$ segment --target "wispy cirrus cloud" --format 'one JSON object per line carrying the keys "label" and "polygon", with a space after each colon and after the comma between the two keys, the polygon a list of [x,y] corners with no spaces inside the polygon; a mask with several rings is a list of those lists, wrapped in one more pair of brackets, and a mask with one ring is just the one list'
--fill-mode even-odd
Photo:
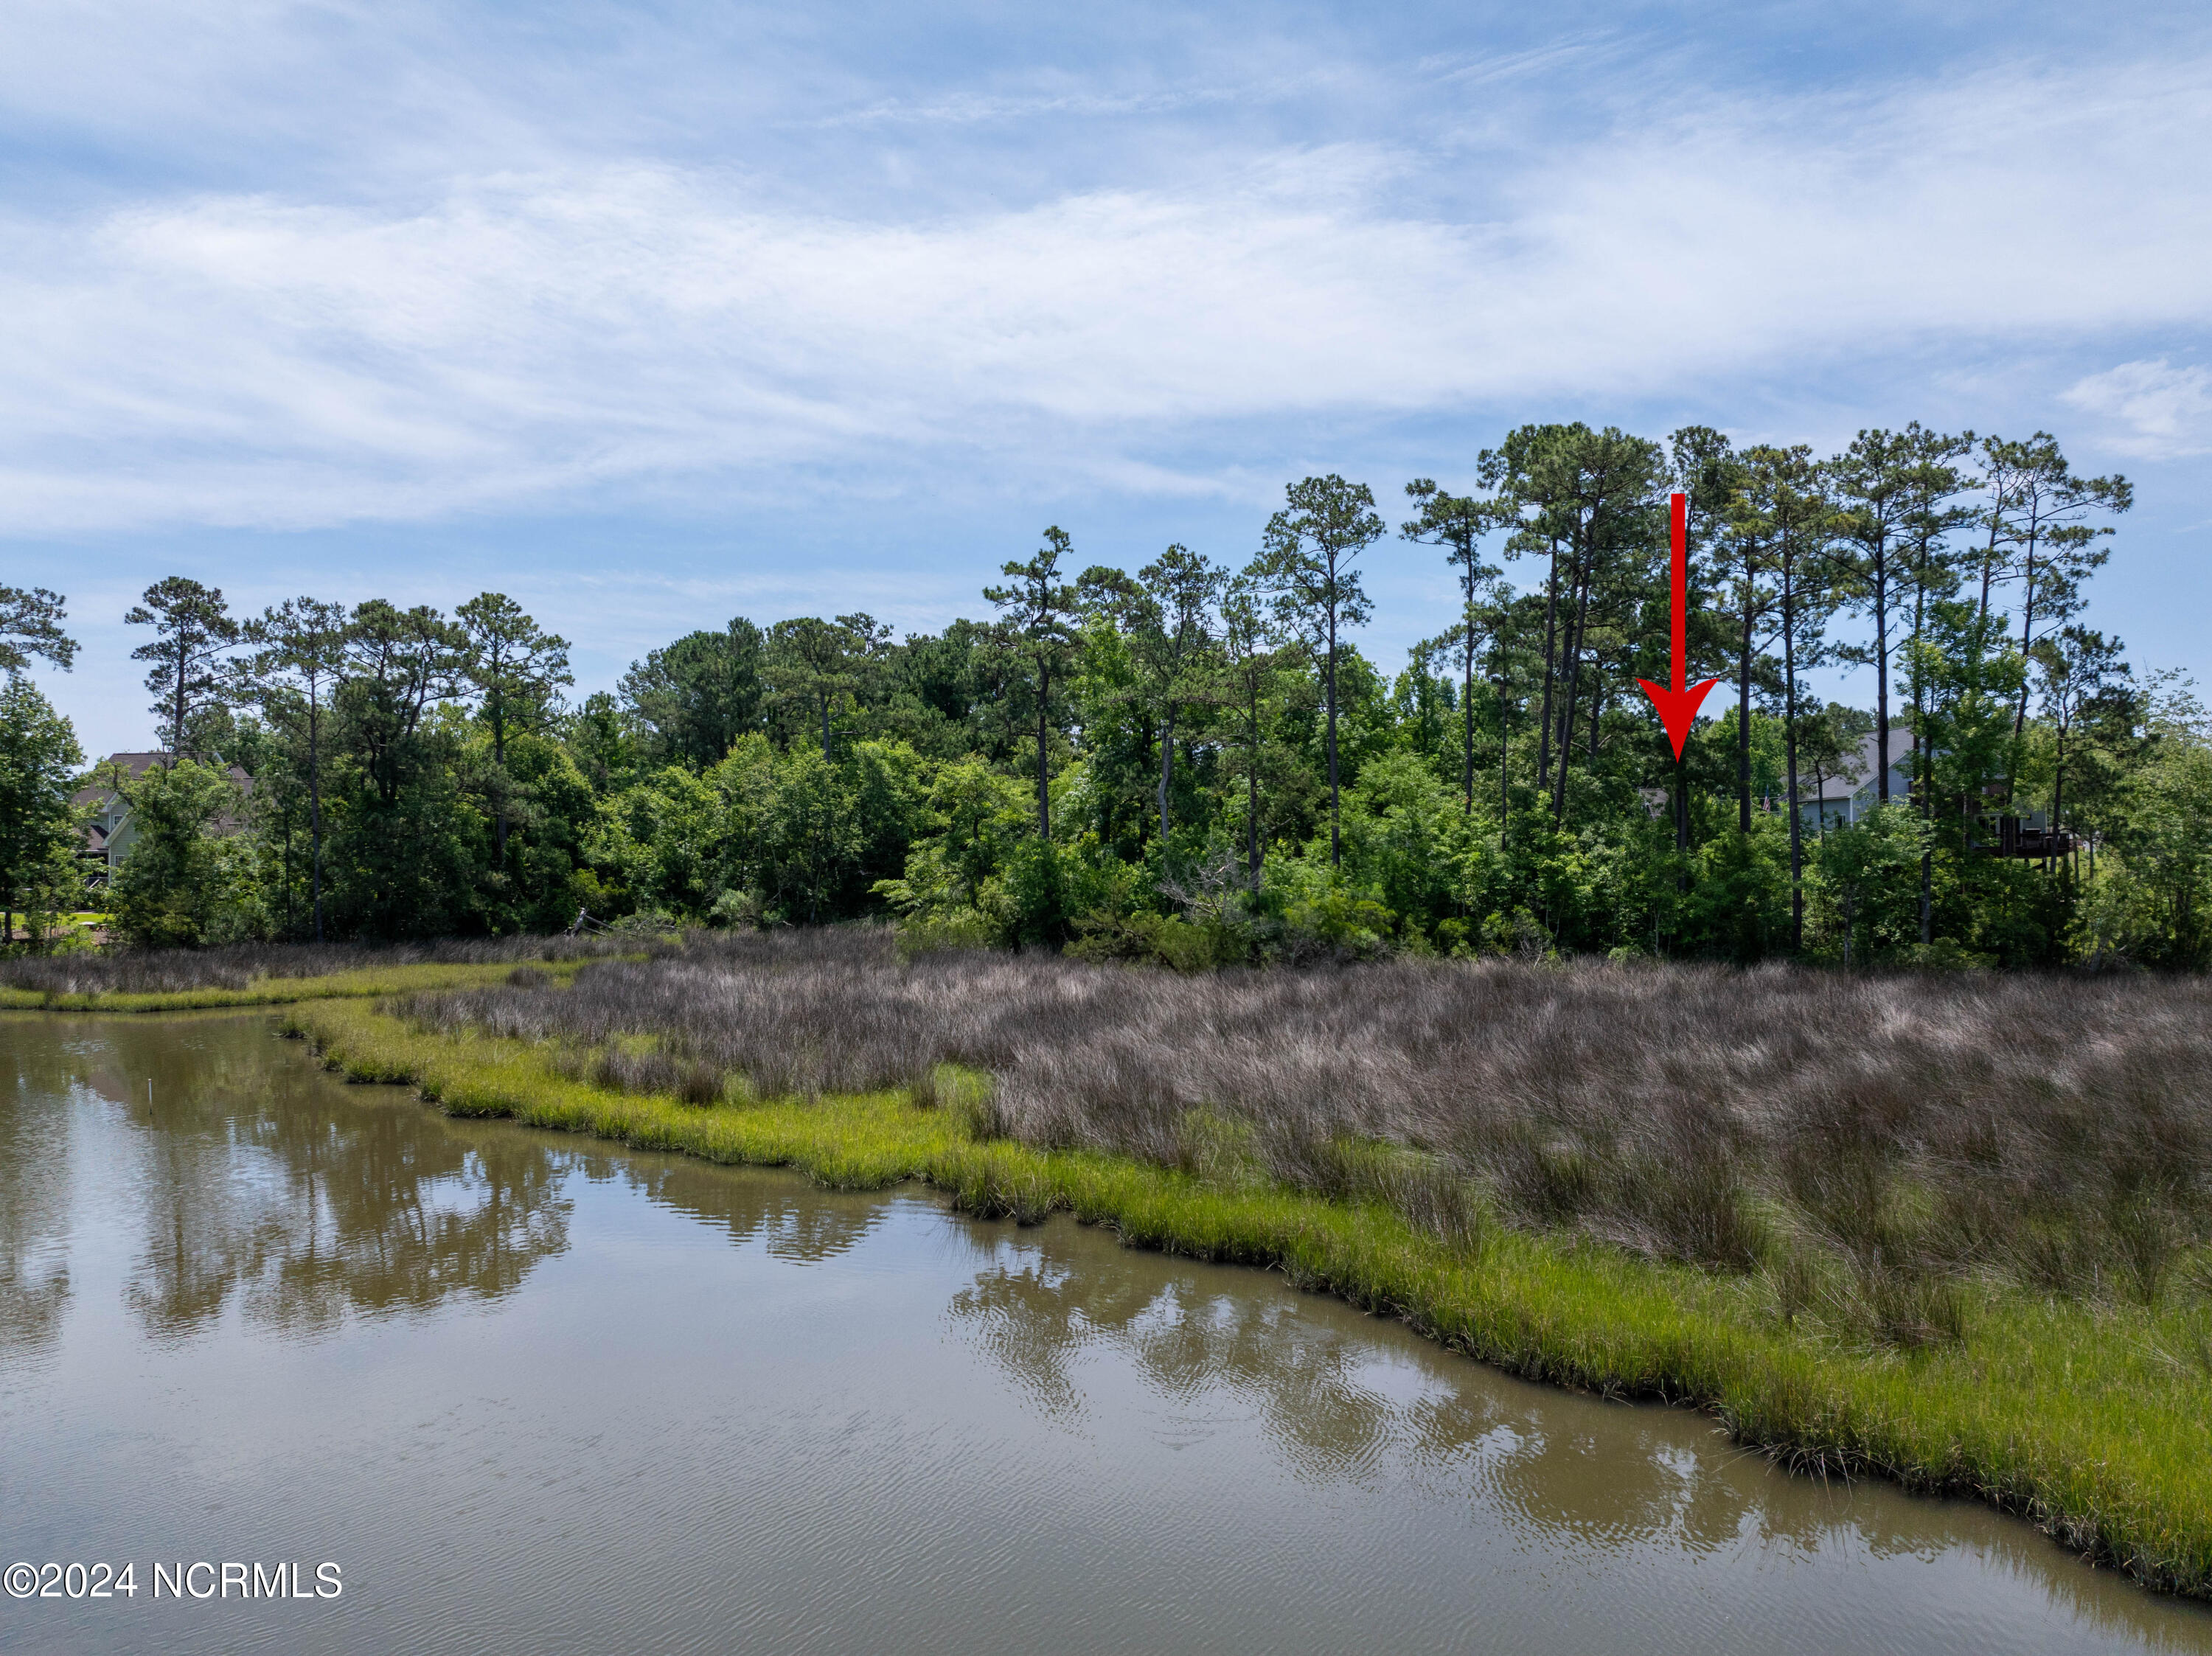
{"label": "wispy cirrus cloud", "polygon": [[[965,94],[953,97],[923,100],[889,99],[811,118],[810,124],[826,128],[932,124],[968,125],[1030,120],[1044,116],[1107,117],[1148,116],[1231,104],[1251,100],[1256,89],[1243,85],[1187,86],[1146,92],[1109,93],[1074,90],[1018,94]],[[1267,96],[1280,96],[1293,89],[1274,83],[1264,88]]]}
{"label": "wispy cirrus cloud", "polygon": [[[1823,445],[1904,418],[2061,435],[2086,465],[2124,453],[2142,487],[2096,602],[2145,658],[2201,662],[2197,511],[2208,445],[2201,364],[2212,361],[2211,27],[2172,9],[1971,0],[1945,9],[1448,5],[1063,9],[589,0],[18,0],[0,11],[0,515],[13,579],[67,589],[87,649],[68,696],[95,746],[144,740],[122,609],[147,580],[181,569],[252,605],[301,590],[450,603],[491,585],[578,638],[579,672],[604,685],[631,655],[708,617],[870,607],[905,625],[939,625],[1048,519],[1073,529],[1086,558],[1146,556],[1172,538],[1241,558],[1285,480],[1309,470],[1452,478],[1508,422],[1578,416],[1659,434],[1685,419]],[[1412,640],[1438,573],[1421,548],[1376,549],[1376,659]]]}
{"label": "wispy cirrus cloud", "polygon": [[[20,324],[0,345],[0,466],[21,526],[62,531],[192,522],[299,525],[516,507],[604,489],[725,493],[802,468],[925,466],[950,453],[1128,481],[1164,434],[1315,416],[1386,416],[1562,396],[1643,397],[1664,385],[1962,341],[1987,344],[2212,322],[2212,209],[2191,158],[2212,152],[2212,59],[2002,70],[1895,92],[1702,100],[1693,117],[1648,114],[1534,155],[1494,155],[1480,212],[1417,211],[1438,168],[1464,162],[1395,144],[1287,145],[1192,164],[1141,186],[1081,188],[1010,206],[861,214],[805,204],[737,167],[574,162],[448,180],[398,207],[220,191],[12,225],[0,258],[0,306]],[[2202,372],[2136,361],[2075,387],[2075,406],[2118,418],[2142,442],[2186,444]],[[2045,237],[2026,258],[2011,228],[2064,200],[2098,202],[2095,235]]]}
{"label": "wispy cirrus cloud", "polygon": [[2212,372],[2202,367],[2177,366],[2164,357],[2126,361],[2102,373],[2084,377],[2062,393],[2062,399],[2071,406],[2113,422],[2118,429],[2106,439],[2115,448],[2154,460],[2212,452]]}

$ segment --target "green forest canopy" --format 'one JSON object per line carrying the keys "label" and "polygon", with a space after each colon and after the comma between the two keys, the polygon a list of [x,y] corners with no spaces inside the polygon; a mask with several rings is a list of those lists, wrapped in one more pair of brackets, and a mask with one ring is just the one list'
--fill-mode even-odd
{"label": "green forest canopy", "polygon": [[[1686,428],[1662,443],[1578,424],[1521,427],[1477,459],[1465,494],[1420,479],[1389,500],[1333,475],[1293,483],[1242,568],[1173,546],[1137,572],[1085,565],[1060,528],[984,591],[983,616],[902,639],[863,614],[695,631],[635,662],[617,691],[569,701],[567,647],[504,595],[486,593],[455,611],[300,600],[237,619],[216,590],[171,577],[136,610],[162,744],[190,757],[127,785],[140,834],[107,898],[123,936],[143,943],[557,931],[575,920],[811,924],[890,914],[925,937],[1057,946],[1185,964],[1409,950],[1616,953],[2023,965],[2083,960],[2199,968],[2211,946],[2197,897],[2212,858],[2212,731],[2185,683],[2138,676],[2082,616],[2129,483],[2074,475],[2055,441],[1870,431],[1830,458]],[[1392,675],[1347,640],[1370,613],[1361,558],[1388,534],[1431,545],[1456,583],[1450,622]],[[30,654],[67,664],[58,595],[0,590],[0,664],[11,680],[0,789],[53,792],[56,721],[20,674]],[[1636,682],[1668,676],[1667,498],[1688,494],[1693,676],[1721,678],[1679,767]],[[1889,798],[1886,772],[1851,825],[1787,810],[1785,802],[1844,770],[1870,732],[1901,745],[1911,797]],[[60,907],[52,813],[8,804],[10,904]],[[1810,697],[1809,672],[1843,664],[1872,693],[1863,709]],[[2008,817],[2063,832],[2016,856]],[[250,803],[221,778],[234,764],[253,779]]]}

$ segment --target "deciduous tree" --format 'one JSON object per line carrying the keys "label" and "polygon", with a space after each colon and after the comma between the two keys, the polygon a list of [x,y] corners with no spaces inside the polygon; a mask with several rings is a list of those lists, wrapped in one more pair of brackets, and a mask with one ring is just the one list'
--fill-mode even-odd
{"label": "deciduous tree", "polygon": [[15,913],[21,910],[47,911],[41,899],[69,887],[81,828],[70,804],[76,773],[84,759],[69,721],[57,713],[29,679],[11,672],[0,685],[0,946],[13,940]]}

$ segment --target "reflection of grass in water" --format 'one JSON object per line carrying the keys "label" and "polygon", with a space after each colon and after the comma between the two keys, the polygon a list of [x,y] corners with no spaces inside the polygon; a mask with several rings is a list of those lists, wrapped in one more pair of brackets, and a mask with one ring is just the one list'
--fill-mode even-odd
{"label": "reflection of grass in water", "polygon": [[912,1177],[1028,1212],[1065,1207],[1085,1222],[1112,1224],[1127,1241],[1199,1258],[1278,1266],[1296,1280],[1404,1320],[1453,1348],[1516,1373],[1604,1392],[1693,1402],[1715,1412],[1739,1438],[1813,1469],[1886,1474],[1915,1488],[1976,1495],[2033,1517],[2064,1540],[2161,1586],[2212,1594],[2212,1379],[2188,1358],[2197,1308],[2171,1295],[2161,1309],[2111,1301],[2067,1301],[1986,1281],[1957,1289],[1973,1301],[1962,1338],[1875,1344],[1844,1337],[1848,1314],[1884,1314],[1897,1323],[1949,1321],[1952,1307],[1906,1302],[1913,1288],[1882,1282],[1878,1247],[1845,1274],[1778,1287],[1767,1275],[1726,1275],[1644,1256],[1570,1233],[1415,1223],[1390,1202],[1389,1182],[1419,1166],[1348,1141],[1334,1197],[1297,1191],[1273,1178],[1220,1176],[1225,1151],[1213,1129],[1193,1129],[1188,1167],[1156,1165],[1092,1149],[1044,1149],[975,1135],[983,1111],[940,1106],[942,1077],[926,1101],[908,1090],[707,1108],[606,1090],[556,1070],[550,1047],[480,1034],[421,1033],[363,1005],[330,1002],[288,1015],[350,1077],[415,1083],[450,1113],[499,1115],[722,1162],[792,1165],[832,1186],[876,1189]]}

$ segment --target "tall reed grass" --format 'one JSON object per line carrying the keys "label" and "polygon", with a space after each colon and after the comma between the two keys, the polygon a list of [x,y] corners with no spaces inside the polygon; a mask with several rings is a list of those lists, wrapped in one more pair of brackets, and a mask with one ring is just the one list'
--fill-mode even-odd
{"label": "tall reed grass", "polygon": [[1468,1233],[1486,1215],[1526,1228],[1571,1228],[1642,1253],[1770,1277],[1784,1309],[1903,1346],[1956,1339],[1967,1315],[1958,1283],[1986,1276],[2068,1296],[2156,1301],[2205,1289],[2203,1246],[2212,1233],[2212,987],[2197,980],[1936,974],[1865,977],[1789,968],[1414,961],[1185,977],[1033,955],[951,951],[902,959],[886,930],[860,927],[720,937],[646,962],[588,965],[569,987],[519,986],[416,997],[402,1009],[418,1028],[552,1040],[599,1085],[701,1101],[932,1089],[944,1065],[989,1076],[987,1131],[1045,1149],[1098,1148],[1167,1165],[1386,1201],[1433,1231]]}

